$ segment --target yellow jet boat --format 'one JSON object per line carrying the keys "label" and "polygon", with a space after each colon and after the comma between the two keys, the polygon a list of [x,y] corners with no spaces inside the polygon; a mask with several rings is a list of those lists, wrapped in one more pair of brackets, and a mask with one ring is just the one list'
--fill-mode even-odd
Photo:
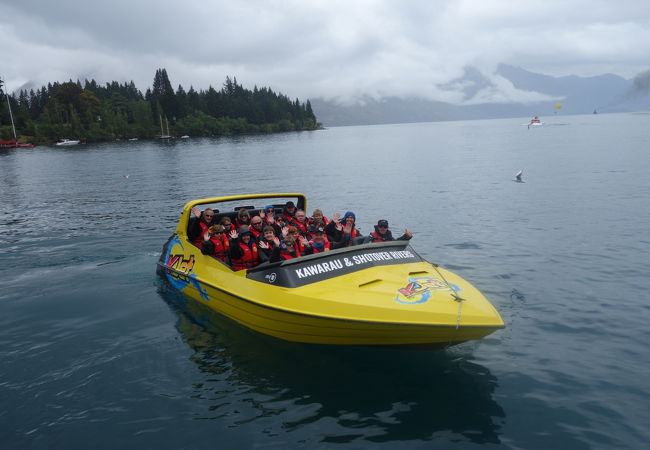
{"label": "yellow jet boat", "polygon": [[274,263],[265,263],[249,270],[234,271],[225,263],[200,251],[187,237],[192,207],[212,207],[216,220],[224,216],[235,217],[239,209],[246,208],[253,217],[271,203],[279,213],[287,200],[292,200],[298,209],[306,210],[306,197],[298,193],[270,193],[198,199],[184,205],[176,231],[164,246],[157,270],[173,287],[211,309],[255,331],[289,341],[321,344],[391,346],[438,348],[482,338],[503,327],[504,323],[496,309],[475,287],[457,275],[425,260],[413,250],[408,241],[395,241],[357,245]]}

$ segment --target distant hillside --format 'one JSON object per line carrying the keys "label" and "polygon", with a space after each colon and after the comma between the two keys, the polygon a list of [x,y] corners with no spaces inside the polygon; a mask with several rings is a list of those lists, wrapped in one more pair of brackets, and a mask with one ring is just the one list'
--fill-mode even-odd
{"label": "distant hillside", "polygon": [[[311,103],[315,114],[324,126],[360,125],[376,124],[498,118],[513,117],[526,117],[535,115],[548,116],[556,113],[555,103],[562,103],[561,114],[584,114],[591,113],[596,109],[602,113],[650,110],[650,96],[644,95],[632,96],[633,81],[612,74],[608,74],[591,77],[568,76],[564,77],[553,77],[535,73],[516,67],[505,65],[499,65],[497,73],[511,82],[518,90],[533,91],[558,99],[553,101],[530,103],[498,103],[461,106],[440,102],[412,98],[404,99],[394,97],[378,100],[364,99],[363,104],[344,106],[321,99],[313,99]],[[490,85],[491,81],[481,75],[479,71],[469,68],[464,77],[456,81],[463,85],[467,86],[465,94],[470,99],[478,88]]]}

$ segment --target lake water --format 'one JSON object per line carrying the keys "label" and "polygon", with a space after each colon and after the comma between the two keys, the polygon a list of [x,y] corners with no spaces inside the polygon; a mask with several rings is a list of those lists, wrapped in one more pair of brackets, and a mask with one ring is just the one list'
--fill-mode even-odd
{"label": "lake water", "polygon": [[[550,116],[543,127],[529,130],[521,119],[330,128],[322,131],[263,136],[180,140],[169,143],[138,141],[55,148],[5,150],[0,153],[0,245],[0,440],[3,448],[96,449],[133,448],[399,448],[643,448],[650,439],[650,359],[648,348],[650,341],[650,114]],[[461,275],[480,289],[501,313],[507,327],[482,340],[441,351],[413,351],[292,344],[257,334],[185,301],[158,280],[154,268],[162,246],[175,227],[182,206],[191,199],[232,193],[305,192],[309,211],[319,206],[327,215],[353,210],[365,235],[380,218],[388,219],[395,234],[407,227],[415,233],[412,244],[421,255]],[[525,183],[513,182],[514,174],[522,168]]]}

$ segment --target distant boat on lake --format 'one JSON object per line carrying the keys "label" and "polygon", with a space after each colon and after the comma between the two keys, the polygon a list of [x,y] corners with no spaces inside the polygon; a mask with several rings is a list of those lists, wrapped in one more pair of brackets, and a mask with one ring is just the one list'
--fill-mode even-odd
{"label": "distant boat on lake", "polygon": [[531,126],[535,127],[538,126],[542,126],[543,124],[543,123],[539,118],[538,116],[534,116],[528,124],[528,126],[529,130]]}
{"label": "distant boat on lake", "polygon": [[55,146],[71,146],[78,145],[80,142],[80,140],[61,139],[61,140],[55,143]]}

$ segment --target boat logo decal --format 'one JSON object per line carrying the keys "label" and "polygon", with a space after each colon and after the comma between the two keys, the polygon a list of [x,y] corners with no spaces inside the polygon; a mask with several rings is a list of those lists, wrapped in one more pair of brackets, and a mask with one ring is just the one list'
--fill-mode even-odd
{"label": "boat logo decal", "polygon": [[274,283],[276,280],[277,276],[275,272],[268,274],[263,277],[270,283]]}
{"label": "boat logo decal", "polygon": [[190,255],[188,259],[185,259],[183,254],[177,255],[172,255],[170,254],[167,260],[166,267],[169,269],[174,269],[175,273],[179,273],[184,275],[188,275],[192,271],[194,264],[194,255]]}
{"label": "boat logo decal", "polygon": [[187,259],[183,253],[171,253],[174,249],[178,250],[175,245],[178,244],[182,252],[183,248],[182,244],[176,236],[169,244],[169,248],[165,265],[167,277],[174,287],[181,290],[190,284],[190,277],[194,275],[193,271],[194,265],[194,255],[190,255]]}
{"label": "boat logo decal", "polygon": [[407,304],[417,304],[426,302],[430,299],[432,291],[449,291],[453,290],[458,293],[461,290],[457,285],[451,284],[439,279],[431,277],[409,277],[407,285],[398,289],[398,293],[395,299],[398,303]]}

